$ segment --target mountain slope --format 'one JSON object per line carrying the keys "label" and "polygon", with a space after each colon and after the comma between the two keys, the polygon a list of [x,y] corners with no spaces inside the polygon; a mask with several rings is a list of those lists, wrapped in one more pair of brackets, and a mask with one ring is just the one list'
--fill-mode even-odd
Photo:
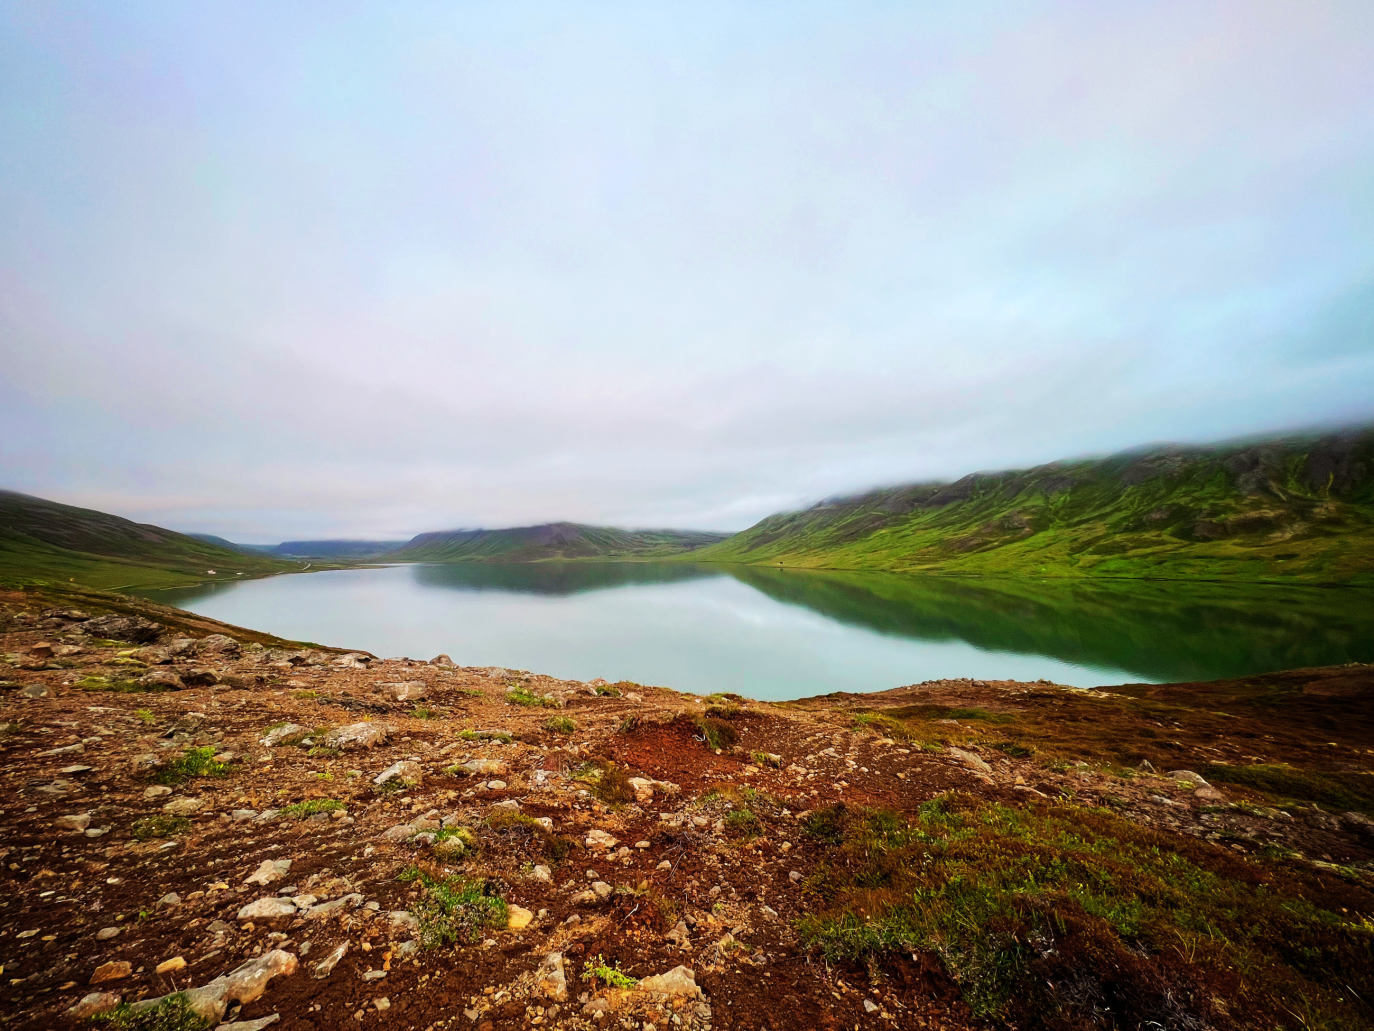
{"label": "mountain slope", "polygon": [[209,577],[232,578],[238,575],[260,575],[296,569],[299,565],[234,549],[148,524],[140,524],[106,513],[74,507],[10,491],[0,490],[0,581],[19,582],[50,580],[101,588],[120,586],[168,586],[202,581]]}
{"label": "mountain slope", "polygon": [[393,552],[397,549],[406,545],[406,541],[344,540],[317,540],[313,541],[290,541],[279,544],[268,550],[275,556],[285,558],[315,558],[348,560],[372,558]]}
{"label": "mountain slope", "polygon": [[813,567],[1001,575],[1104,576],[1374,583],[1374,428],[1200,447],[1170,445],[1127,452],[1104,459],[1054,463],[1022,471],[971,474],[951,484],[916,484],[824,501],[805,511],[773,515],[727,541],[694,555],[694,559]]}
{"label": "mountain slope", "polygon": [[555,559],[664,556],[687,552],[725,541],[729,535],[721,533],[667,530],[633,531],[560,522],[535,526],[490,530],[461,530],[421,534],[386,557],[398,561],[452,562],[481,560],[522,562]]}

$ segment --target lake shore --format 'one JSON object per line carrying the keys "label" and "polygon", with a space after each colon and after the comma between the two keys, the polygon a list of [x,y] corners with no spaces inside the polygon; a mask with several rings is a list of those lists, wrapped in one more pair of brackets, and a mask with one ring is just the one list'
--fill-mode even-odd
{"label": "lake shore", "polygon": [[[1178,1017],[1244,1026],[1279,1022],[1293,992],[1355,1027],[1370,1016],[1342,985],[1369,996],[1368,942],[1357,929],[1374,912],[1370,713],[1374,667],[1350,666],[1204,684],[1141,685],[1087,692],[1050,683],[956,680],[777,704],[625,683],[576,682],[522,671],[309,647],[131,598],[32,590],[0,596],[5,775],[11,790],[3,815],[12,900],[0,914],[10,1027],[60,1025],[67,1010],[160,999],[182,987],[220,986],[189,997],[217,1020],[270,1018],[317,1029],[402,1019],[408,1025],[593,1028],[615,1023],[696,1028],[934,1027],[1087,1026],[1104,1000],[1132,999],[1141,1020],[1169,999]],[[1090,986],[1074,1000],[1044,993],[1045,974]],[[234,998],[231,975],[254,963],[256,987]],[[1295,963],[1284,942],[1315,951],[1320,964]],[[978,894],[951,890],[969,877]]]}

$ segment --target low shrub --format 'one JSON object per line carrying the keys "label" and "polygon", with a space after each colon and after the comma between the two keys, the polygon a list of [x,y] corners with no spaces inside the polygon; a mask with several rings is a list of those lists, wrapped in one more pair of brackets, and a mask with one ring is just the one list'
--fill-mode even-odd
{"label": "low shrub", "polygon": [[345,804],[341,801],[325,798],[308,799],[285,806],[280,811],[279,815],[287,818],[302,819],[320,813],[324,813],[345,809]]}
{"label": "low shrub", "polygon": [[518,686],[507,690],[505,697],[508,702],[526,707],[548,707],[555,708],[560,707],[558,700],[547,696],[535,694],[526,687]]}
{"label": "low shrub", "polygon": [[422,897],[412,905],[411,910],[419,924],[418,940],[423,948],[430,949],[456,944],[474,943],[484,938],[486,930],[505,927],[508,918],[506,903],[500,898],[491,882],[436,875],[417,866],[413,866],[399,876],[401,881],[418,883]]}
{"label": "low shrub", "polygon": [[199,777],[221,777],[229,775],[233,770],[232,764],[215,761],[216,748],[209,746],[189,749],[181,756],[154,772],[152,778],[156,783],[172,786],[176,786]]}
{"label": "low shrub", "polygon": [[563,735],[568,735],[574,733],[577,729],[577,724],[572,718],[565,716],[554,716],[547,720],[544,725],[544,729],[552,733]]}
{"label": "low shrub", "polygon": [[694,721],[697,729],[697,740],[702,742],[711,750],[721,750],[733,746],[738,739],[738,734],[735,728],[729,723],[722,720],[699,715]]}
{"label": "low shrub", "polygon": [[1314,871],[1275,867],[1187,837],[1161,833],[1101,810],[1049,803],[1020,809],[953,794],[924,803],[914,821],[889,812],[832,807],[809,814],[802,830],[823,847],[820,863],[804,885],[814,901],[797,926],[802,941],[829,959],[878,963],[882,957],[925,950],[940,958],[976,1017],[1010,1026],[1075,1029],[1101,1026],[1101,1014],[1110,1011],[1115,1026],[1211,1027],[1219,1013],[1236,1026],[1276,1026],[1292,999],[1303,999],[1308,1026],[1359,1026],[1368,1014],[1355,999],[1374,995],[1374,943],[1355,917],[1340,915],[1353,901],[1352,886],[1325,886]]}
{"label": "low shrub", "polygon": [[1198,772],[1209,781],[1248,787],[1278,799],[1311,802],[1336,810],[1353,811],[1374,815],[1374,777],[1341,777],[1305,771],[1282,765],[1263,765],[1237,766],[1211,763]]}
{"label": "low shrub", "polygon": [[476,855],[480,848],[477,837],[470,828],[463,826],[443,827],[437,834],[431,849],[435,856],[450,861],[456,861]]}
{"label": "low shrub", "polygon": [[99,1025],[106,1025],[119,1031],[206,1031],[216,1025],[217,1021],[202,1017],[191,1008],[187,997],[183,992],[164,997],[156,1006],[134,1010],[130,1004],[125,1003],[91,1017],[89,1022]]}
{"label": "low shrub", "polygon": [[596,991],[597,981],[611,988],[627,990],[635,988],[638,984],[638,980],[622,972],[619,968],[618,962],[613,966],[608,964],[602,955],[599,954],[584,961],[582,979],[589,982],[592,991]]}

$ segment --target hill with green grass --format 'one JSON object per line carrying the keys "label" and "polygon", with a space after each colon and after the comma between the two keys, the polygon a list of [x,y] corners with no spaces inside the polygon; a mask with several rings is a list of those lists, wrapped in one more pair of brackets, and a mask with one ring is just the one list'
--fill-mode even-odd
{"label": "hill with green grass", "polygon": [[70,506],[15,492],[0,490],[0,584],[65,583],[100,589],[176,586],[211,580],[263,575],[300,569],[299,563],[280,560],[101,512]]}
{"label": "hill with green grass", "polygon": [[535,526],[490,530],[460,530],[419,534],[406,545],[385,556],[388,560],[426,562],[492,561],[519,562],[600,558],[641,558],[662,557],[695,551],[725,541],[729,535],[721,533],[669,530],[628,530],[560,522]]}
{"label": "hill with green grass", "polygon": [[1100,459],[1057,462],[1027,470],[972,474],[952,483],[928,483],[880,489],[854,496],[829,499],[803,511],[775,514],[728,540],[692,555],[695,560],[810,567],[981,575],[1071,577],[1079,576],[1374,584],[1374,427],[1358,429],[1202,446],[1166,445],[1139,449]]}

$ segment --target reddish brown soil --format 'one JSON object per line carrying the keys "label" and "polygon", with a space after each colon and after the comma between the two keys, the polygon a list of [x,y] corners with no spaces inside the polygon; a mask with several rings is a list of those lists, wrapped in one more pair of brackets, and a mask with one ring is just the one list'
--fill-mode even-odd
{"label": "reddish brown soil", "polygon": [[[140,612],[164,624],[164,639],[221,632],[270,649],[175,661],[167,669],[211,668],[238,683],[151,694],[83,690],[76,682],[91,674],[125,678],[143,670],[115,662],[119,648],[81,637],[79,621],[41,615],[52,599],[16,591],[0,597],[0,682],[0,774],[5,788],[0,816],[0,1026],[29,1029],[77,1026],[62,1013],[87,992],[108,988],[130,1002],[205,983],[270,947],[299,953],[301,971],[275,982],[236,1019],[282,1014],[282,1026],[325,1029],[379,1025],[406,1029],[645,1026],[799,1031],[815,1028],[961,1028],[974,1026],[954,984],[933,954],[901,955],[874,970],[829,966],[800,947],[793,926],[808,905],[792,874],[810,875],[819,855],[798,828],[798,814],[835,802],[908,811],[951,789],[1019,805],[1041,793],[1112,805],[1135,820],[1249,853],[1273,842],[1349,867],[1374,860],[1371,842],[1335,820],[1272,819],[1210,805],[1169,777],[1118,777],[1110,766],[1132,749],[1164,771],[1263,753],[1320,756],[1330,769],[1368,771],[1367,670],[1294,674],[1272,691],[1299,690],[1318,707],[1313,725],[1283,719],[1234,684],[1117,689],[1106,697],[1043,684],[949,682],[780,705],[750,703],[729,720],[740,736],[734,748],[714,755],[694,731],[706,702],[661,688],[639,688],[635,697],[598,697],[587,686],[503,670],[443,669],[410,660],[340,668],[336,653],[285,648],[288,643],[154,607],[88,598],[87,605]],[[521,932],[491,931],[489,942],[400,956],[411,932],[389,924],[386,913],[414,908],[419,889],[396,875],[417,862],[442,870],[423,844],[385,839],[384,831],[433,811],[479,829],[481,857],[448,869],[493,880],[506,902],[543,914]],[[638,979],[683,964],[694,969],[710,1015],[668,1002],[633,1006],[601,1020],[582,1012],[582,963],[597,955]],[[979,718],[928,722],[990,770],[945,749],[888,739],[854,722],[856,711],[914,705],[974,708],[1016,716],[1016,736],[1036,749],[1016,759],[996,747],[1011,730]],[[238,909],[285,886],[329,900],[356,891],[372,905],[317,924],[298,920],[280,931],[239,925]],[[266,728],[284,721],[328,729],[366,718],[395,728],[387,745],[337,754],[259,743]],[[233,754],[231,775],[193,779],[164,798],[148,799],[145,755],[172,757],[202,744]],[[589,763],[606,759],[679,789],[638,803],[606,806],[579,777]],[[497,833],[482,821],[506,799],[579,844],[560,864],[537,832]],[[133,826],[182,796],[202,802],[185,833],[139,842]],[[532,989],[531,972],[554,950],[564,952],[572,998],[558,1009]],[[238,821],[229,814],[324,798],[345,802],[347,816]],[[504,693],[515,682],[556,699],[579,726],[568,738],[543,729],[552,710],[515,706]],[[735,839],[721,831],[723,817],[745,787],[759,792],[760,836]],[[425,771],[421,786],[386,794],[371,784],[380,770],[414,756]],[[483,777],[445,771],[473,757],[501,760],[505,788],[485,789]],[[291,858],[288,878],[266,888],[243,883],[264,859]],[[375,685],[423,680],[428,718]],[[92,988],[91,972],[111,959],[130,962],[131,976]],[[78,643],[81,652],[51,661],[28,652],[38,641]],[[66,814],[88,814],[100,837],[60,831],[54,821]],[[573,901],[594,879],[626,890],[594,905]],[[585,844],[592,829],[607,830],[628,853],[611,857]],[[316,979],[308,971],[345,940],[351,950],[328,977]],[[467,729],[509,731],[510,745],[460,739]],[[690,924],[686,949],[666,936],[680,917]],[[188,968],[162,977],[153,967],[179,955]],[[1226,717],[1182,703],[1205,695]],[[530,876],[540,861],[553,867],[551,883]],[[1232,798],[1266,801],[1254,793],[1227,787]],[[23,697],[34,684],[47,687],[48,697]],[[776,767],[756,760],[763,751],[781,756]]]}

